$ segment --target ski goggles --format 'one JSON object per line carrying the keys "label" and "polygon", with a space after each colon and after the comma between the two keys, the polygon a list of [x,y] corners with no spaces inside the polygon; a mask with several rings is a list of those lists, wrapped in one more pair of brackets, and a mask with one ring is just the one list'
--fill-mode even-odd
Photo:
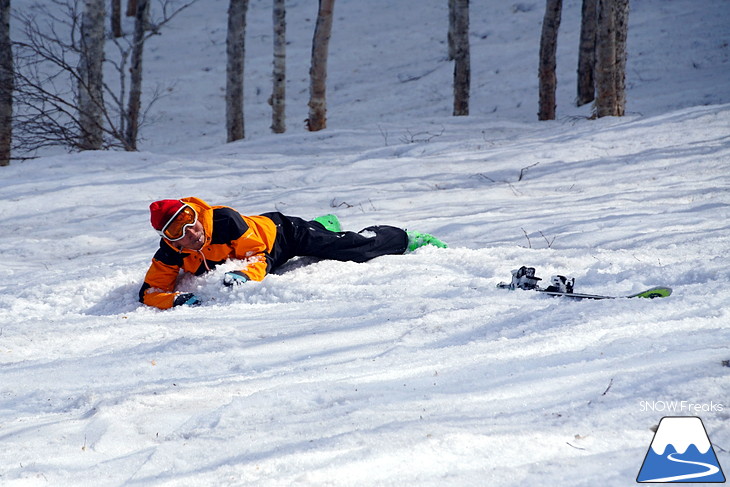
{"label": "ski goggles", "polygon": [[197,213],[190,205],[183,205],[157,233],[168,240],[174,242],[183,239],[185,236],[187,228],[194,226],[197,221]]}

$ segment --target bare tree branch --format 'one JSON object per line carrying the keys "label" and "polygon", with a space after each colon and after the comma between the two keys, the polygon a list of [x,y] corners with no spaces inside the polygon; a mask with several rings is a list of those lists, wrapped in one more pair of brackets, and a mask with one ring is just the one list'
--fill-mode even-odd
{"label": "bare tree branch", "polygon": [[[101,149],[117,148],[136,151],[137,132],[131,141],[129,137],[130,115],[127,105],[129,97],[129,71],[130,57],[135,45],[134,39],[123,37],[111,39],[117,49],[116,55],[111,56],[107,53],[103,63],[117,73],[118,83],[103,82],[103,99],[94,101],[85,109],[78,106],[79,92],[90,88],[81,71],[79,61],[86,48],[80,37],[80,0],[47,0],[14,16],[23,34],[13,45],[16,64],[14,102],[16,109],[14,120],[13,149],[28,153],[50,146],[63,146],[71,150],[85,149],[79,142],[89,129],[100,130],[103,135]],[[154,20],[146,22],[142,40],[160,34],[160,29],[197,0],[157,0]],[[140,105],[137,117],[137,128],[145,126],[151,119],[150,110],[162,95],[162,89],[156,87],[145,93],[146,106]],[[102,115],[84,129],[81,119],[100,109]]]}

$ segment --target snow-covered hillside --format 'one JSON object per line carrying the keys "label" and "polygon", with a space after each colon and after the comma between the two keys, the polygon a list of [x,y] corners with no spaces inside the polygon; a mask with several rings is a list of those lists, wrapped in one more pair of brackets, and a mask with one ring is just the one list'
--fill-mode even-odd
{"label": "snow-covered hillside", "polygon": [[[158,107],[163,117],[147,129],[143,152],[51,155],[0,170],[0,256],[0,485],[187,486],[403,486],[632,485],[653,438],[651,427],[668,415],[700,415],[727,476],[730,465],[730,368],[730,325],[730,224],[730,11],[723,1],[632,1],[628,117],[587,121],[588,108],[570,108],[580,1],[564,2],[558,122],[535,122],[537,45],[543,4],[490,2],[472,6],[474,96],[471,117],[450,118],[450,64],[444,61],[444,2],[341,1],[337,6],[330,66],[330,129],[310,134],[297,125],[306,115],[306,73],[314,7],[305,2],[290,2],[290,129],[286,135],[268,135],[269,4],[251,1],[246,141],[223,145],[222,91],[226,1],[206,0],[187,11],[150,46],[148,80],[176,85]],[[157,198],[195,196],[251,214],[275,210],[305,218],[335,212],[348,230],[384,222],[435,234],[450,244],[450,249],[425,248],[409,255],[381,257],[365,264],[298,261],[281,273],[231,291],[220,285],[225,266],[201,278],[184,278],[179,286],[205,298],[203,307],[160,311],[139,306],[136,295],[158,240],[149,226],[147,205]],[[495,287],[521,265],[535,266],[541,278],[563,273],[575,277],[577,291],[625,295],[655,285],[672,286],[673,296],[658,300],[569,301]],[[426,27],[394,31],[406,14]]]}

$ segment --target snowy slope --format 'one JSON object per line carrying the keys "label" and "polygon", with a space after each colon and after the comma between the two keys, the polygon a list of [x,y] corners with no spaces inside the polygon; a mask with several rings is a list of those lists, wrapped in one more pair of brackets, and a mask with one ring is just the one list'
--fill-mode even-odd
{"label": "snowy slope", "polygon": [[[343,46],[333,49],[332,95],[329,130],[310,135],[295,125],[307,115],[292,107],[288,134],[269,136],[266,107],[251,100],[249,139],[223,146],[219,121],[224,0],[210,0],[186,13],[148,58],[175,65],[163,41],[171,38],[179,49],[196,40],[210,40],[194,66],[168,76],[181,81],[159,107],[166,117],[148,128],[145,152],[54,155],[4,168],[0,182],[0,256],[0,485],[122,485],[397,486],[632,485],[653,437],[650,428],[666,415],[701,415],[725,473],[730,466],[730,370],[720,363],[730,358],[729,314],[730,104],[727,7],[707,16],[707,7],[724,3],[634,1],[635,42],[647,47],[630,70],[629,117],[591,121],[576,116],[587,111],[569,108],[572,85],[561,83],[561,121],[534,122],[536,46],[542,5],[488,2],[489,12],[473,11],[473,40],[485,46],[474,62],[504,81],[482,79],[473,117],[449,118],[449,65],[442,60],[441,28],[402,37],[394,50],[389,27],[403,10],[439,26],[442,2],[424,2],[420,9],[341,1],[334,38],[354,43],[375,26],[384,30],[365,44],[359,64]],[[225,267],[203,277],[182,279],[181,287],[205,298],[204,307],[163,311],[140,307],[135,297],[158,240],[148,226],[147,206],[153,199],[192,195],[252,213],[276,210],[308,218],[334,211],[348,230],[385,222],[436,234],[450,244],[450,249],[422,249],[410,255],[383,257],[364,264],[301,261],[259,283],[228,291],[219,284]],[[622,294],[661,284],[675,289],[670,299],[573,302],[494,287],[522,264],[533,265],[544,279],[559,273],[575,276],[577,291]],[[306,101],[306,56],[292,62],[291,98]],[[269,26],[267,3],[251,1],[250,33]],[[292,3],[291,34],[312,35],[296,18],[315,15],[308,4]],[[268,86],[263,39],[260,67],[249,69],[249,89]],[[576,39],[577,2],[566,2],[565,39]],[[684,42],[688,48],[670,64],[668,48]],[[426,74],[436,63],[441,67],[421,79],[403,83],[397,76]],[[646,404],[667,405],[680,404],[678,411],[647,410]],[[502,40],[500,54],[486,49]],[[708,28],[691,27],[701,18]]]}

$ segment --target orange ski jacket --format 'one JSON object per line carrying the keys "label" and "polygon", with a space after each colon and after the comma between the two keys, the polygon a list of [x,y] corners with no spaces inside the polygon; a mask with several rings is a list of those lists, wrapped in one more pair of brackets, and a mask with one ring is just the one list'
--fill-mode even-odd
{"label": "orange ski jacket", "polygon": [[179,249],[165,239],[161,239],[159,249],[154,256],[139,293],[140,302],[150,306],[165,309],[173,307],[176,298],[180,293],[175,291],[177,280],[181,271],[200,275],[229,259],[237,259],[246,260],[246,266],[240,270],[251,280],[260,281],[265,277],[270,267],[270,263],[268,257],[273,248],[277,234],[276,224],[267,216],[243,216],[232,208],[225,206],[211,206],[200,198],[188,197],[180,200],[195,209],[205,232],[205,242],[200,250]]}

